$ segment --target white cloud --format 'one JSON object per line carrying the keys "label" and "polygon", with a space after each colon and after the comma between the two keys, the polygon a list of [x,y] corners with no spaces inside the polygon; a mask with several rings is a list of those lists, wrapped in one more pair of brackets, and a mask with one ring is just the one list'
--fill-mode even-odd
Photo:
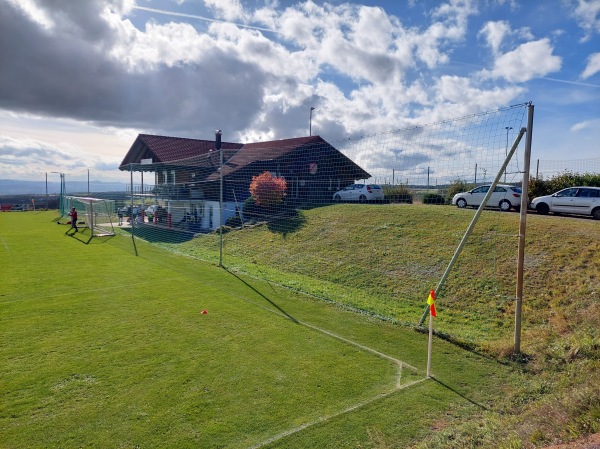
{"label": "white cloud", "polygon": [[511,29],[509,23],[505,21],[498,21],[494,22],[487,22],[484,26],[479,33],[485,40],[487,44],[491,49],[494,54],[500,53],[499,52],[502,44],[506,35],[510,33]]}
{"label": "white cloud", "polygon": [[78,171],[86,168],[79,156],[78,158],[76,148],[70,148],[64,149],[70,145],[63,144],[63,148],[58,148],[41,141],[26,138],[22,139],[16,139],[9,136],[2,135],[0,138],[0,171],[9,173],[13,172],[17,169],[31,172],[35,171],[39,172],[40,167],[44,167],[44,170],[48,172],[53,171]]}
{"label": "white cloud", "polygon": [[580,27],[584,30],[585,34],[582,39],[583,42],[590,40],[593,35],[600,33],[600,0],[576,0],[576,6],[573,12],[573,15],[576,19]]}
{"label": "white cloud", "polygon": [[[471,2],[452,1],[433,10],[432,17],[438,20],[422,31],[404,28],[398,19],[388,15],[382,8],[343,4],[335,7],[330,4],[318,5],[310,1],[286,8],[278,14],[267,6],[257,10],[253,18],[279,31],[284,40],[279,42],[255,30],[243,29],[229,23],[212,22],[208,34],[203,34],[187,23],[147,23],[142,30],[116,13],[131,11],[131,2],[112,2],[109,14],[101,0],[94,0],[87,8],[96,8],[95,28],[110,36],[109,59],[100,52],[95,40],[101,33],[92,33],[75,46],[75,54],[61,52],[73,23],[87,10],[83,7],[61,20],[61,27],[55,35],[45,39],[51,48],[45,50],[60,67],[53,82],[56,101],[44,103],[47,108],[63,103],[61,114],[68,116],[76,111],[88,120],[115,126],[122,120],[127,120],[121,125],[170,129],[185,129],[206,113],[219,120],[220,104],[232,127],[247,135],[248,129],[256,125],[277,122],[276,114],[293,114],[318,100],[321,108],[334,115],[339,107],[341,123],[348,129],[405,116],[409,104],[429,103],[426,83],[419,77],[409,82],[406,75],[422,64],[430,68],[449,62],[443,49],[448,43],[465,39],[468,16],[477,13]],[[325,84],[320,81],[329,69],[354,81],[340,97],[334,95],[332,100],[318,92]],[[249,20],[250,16],[239,1],[220,2],[206,0],[206,5],[217,10],[225,20]],[[87,92],[87,98],[73,98],[71,103],[64,104],[74,86],[68,73],[78,73],[82,91]],[[362,108],[374,120],[356,119],[348,110],[348,102],[355,108]],[[231,114],[232,104],[241,109],[238,122]],[[82,112],[83,104],[92,102],[94,107]],[[48,8],[51,17],[60,15]],[[265,132],[279,134],[270,127]],[[83,80],[90,80],[89,86],[83,86]],[[16,85],[10,91],[20,92]],[[31,47],[32,58],[37,49]],[[28,85],[37,83],[26,80]]]}
{"label": "white cloud", "polygon": [[446,64],[449,60],[448,54],[444,53],[444,48],[451,43],[461,42],[465,39],[468,27],[468,20],[469,16],[477,13],[476,3],[470,0],[452,0],[441,5],[433,11],[432,17],[440,20],[431,24],[431,26],[422,32],[418,30],[412,32],[411,40],[416,46],[416,55],[429,69],[434,68],[440,64]]}
{"label": "white cloud", "polygon": [[586,67],[582,73],[581,76],[582,79],[586,79],[594,75],[600,71],[600,53],[595,53],[588,56],[587,63]]}
{"label": "white cloud", "polygon": [[600,119],[595,119],[591,120],[587,120],[576,124],[569,129],[573,132],[579,132],[585,130],[592,129],[596,129],[600,128]]}
{"label": "white cloud", "polygon": [[437,121],[470,114],[470,111],[484,111],[493,109],[499,104],[511,102],[524,92],[524,88],[511,86],[507,87],[497,87],[485,89],[474,85],[472,80],[463,77],[449,76],[442,76],[436,86],[436,95],[434,101],[431,103],[436,105],[427,116],[431,117],[430,120]]}
{"label": "white cloud", "polygon": [[[411,106],[430,108],[432,100],[427,92],[430,87],[421,76],[413,77],[420,66],[434,68],[449,61],[445,48],[465,39],[469,15],[477,13],[473,3],[453,0],[432,11],[433,22],[425,29],[405,28],[398,18],[388,15],[382,8],[347,4],[319,4],[309,1],[275,11],[268,4],[251,14],[238,0],[223,2],[206,0],[205,4],[227,21],[257,21],[277,31],[277,36],[265,35],[255,29],[241,28],[229,22],[210,22],[208,33],[201,33],[188,23],[148,21],[142,29],[122,15],[135,10],[131,0],[107,2],[94,0],[64,15],[48,6],[44,11],[58,23],[53,34],[45,34],[30,24],[8,19],[22,42],[45,42],[45,48],[21,46],[20,53],[29,56],[20,60],[42,60],[40,69],[48,74],[43,85],[36,81],[37,75],[16,76],[25,70],[17,64],[13,69],[15,76],[5,88],[6,100],[23,105],[22,85],[28,85],[27,108],[38,113],[78,118],[106,126],[143,128],[190,135],[189,130],[202,134],[196,125],[200,122],[227,123],[233,133],[232,140],[260,136],[281,137],[305,133],[305,114],[310,106],[318,106],[314,124],[335,133],[361,132],[365,129],[384,129],[391,122],[396,126],[416,118]],[[327,81],[327,71],[351,80],[342,91]],[[78,22],[82,17],[92,25],[88,35]],[[496,98],[494,91],[489,95],[482,89],[476,94],[481,98]],[[71,31],[80,34],[81,40],[71,42]],[[73,91],[85,92],[85,96],[73,96]],[[40,92],[30,86],[40,86]]]}
{"label": "white cloud", "polygon": [[[477,2],[469,0],[447,0],[429,11],[416,1],[397,10],[423,9],[425,15],[415,20],[411,14],[394,16],[382,8],[347,2],[203,0],[214,17],[199,9],[204,16],[187,14],[172,6],[184,0],[165,2],[176,10],[171,13],[135,5],[133,0],[92,0],[81,2],[70,0],[7,0],[0,10],[0,42],[16,42],[0,54],[0,110],[49,118],[68,118],[95,129],[125,129],[201,138],[221,127],[229,140],[247,141],[307,135],[309,107],[315,107],[312,130],[326,137],[345,137],[434,121],[509,105],[526,91],[524,86],[503,83],[523,83],[559,70],[563,64],[550,39],[535,40],[529,28],[512,29],[509,21],[488,21],[479,28],[479,41],[468,42],[476,31],[472,24],[487,12],[477,10]],[[471,55],[491,54],[494,62],[490,69],[468,73],[478,62],[475,58],[453,61],[466,47]],[[591,56],[581,76],[584,80],[600,72],[598,52]],[[57,142],[36,137],[39,148],[61,148]],[[594,11],[594,2],[580,1],[578,11]],[[114,151],[122,156],[128,148],[127,144]],[[140,4],[154,6],[162,4],[148,1]],[[260,9],[252,9],[252,3],[262,3]],[[148,14],[156,18],[143,23]],[[557,41],[565,35],[554,33]],[[499,0],[494,5],[509,5]]]}
{"label": "white cloud", "polygon": [[53,172],[68,173],[71,179],[82,179],[89,171],[95,179],[110,180],[122,180],[126,178],[117,170],[127,147],[125,146],[119,149],[120,155],[116,157],[104,156],[99,153],[88,154],[83,159],[81,155],[90,148],[86,145],[82,146],[66,141],[56,143],[25,137],[17,138],[5,135],[0,135],[0,173],[7,173],[2,177],[11,177],[15,174],[21,174],[25,173],[39,177],[44,172],[49,173]]}
{"label": "white cloud", "polygon": [[536,77],[540,77],[560,70],[562,61],[560,57],[553,55],[553,49],[550,44],[548,39],[542,39],[537,41],[529,42],[519,45],[515,50],[502,54],[495,60],[494,67],[491,71],[485,70],[481,72],[482,76],[493,78],[502,78],[510,82],[526,82]]}
{"label": "white cloud", "polygon": [[8,2],[12,4],[13,7],[18,8],[23,12],[32,20],[36,23],[40,25],[47,30],[53,28],[55,24],[51,18],[42,8],[38,7],[35,0],[8,0]]}
{"label": "white cloud", "polygon": [[220,17],[228,21],[239,21],[246,22],[249,18],[249,13],[244,8],[240,1],[241,0],[204,0],[204,4],[215,11],[218,17]]}
{"label": "white cloud", "polygon": [[130,22],[126,21],[120,24],[118,31],[121,37],[112,49],[111,54],[118,62],[124,63],[130,72],[142,73],[156,69],[162,65],[172,67],[181,64],[187,64],[199,62],[203,59],[205,52],[216,47],[215,42],[206,35],[199,35],[191,25],[183,23],[177,24],[172,22],[162,25],[154,23],[148,23],[144,31],[138,31]]}

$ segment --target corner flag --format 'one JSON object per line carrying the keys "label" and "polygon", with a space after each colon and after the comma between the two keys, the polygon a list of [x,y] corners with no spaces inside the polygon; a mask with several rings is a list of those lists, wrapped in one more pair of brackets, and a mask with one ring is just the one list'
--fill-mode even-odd
{"label": "corner flag", "polygon": [[430,307],[430,314],[434,317],[438,316],[437,315],[437,314],[435,306],[435,291],[431,289],[429,296],[427,300],[427,303]]}
{"label": "corner flag", "polygon": [[[427,378],[431,377],[431,361],[432,351],[433,329],[433,318],[437,316],[435,305],[435,290],[431,290],[428,297],[427,302],[429,306],[430,311],[429,326],[428,353],[427,362]],[[425,317],[426,310],[424,314]]]}

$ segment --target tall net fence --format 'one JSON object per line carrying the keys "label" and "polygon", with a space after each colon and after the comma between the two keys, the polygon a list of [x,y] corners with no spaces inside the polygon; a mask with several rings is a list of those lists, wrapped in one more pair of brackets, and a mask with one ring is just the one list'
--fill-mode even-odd
{"label": "tall net fence", "polygon": [[[216,143],[208,151],[192,156],[153,163],[165,142],[147,138],[137,154],[143,163],[131,163],[124,168],[143,178],[146,185],[131,186],[129,211],[122,231],[169,249],[304,292],[314,296],[367,313],[413,324],[419,321],[428,292],[434,288],[444,272],[489,185],[499,175],[499,184],[452,273],[439,295],[438,310],[447,314],[441,329],[450,332],[466,320],[481,320],[480,332],[489,332],[505,325],[513,307],[519,221],[520,185],[523,174],[524,142],[517,146],[504,171],[500,171],[520,131],[527,123],[528,103],[494,111],[330,143],[318,136],[242,145]],[[168,142],[173,147],[190,142]]]}
{"label": "tall net fence", "polygon": [[532,173],[535,169],[535,178],[541,178],[548,179],[566,172],[583,174],[585,173],[596,174],[600,174],[600,156],[599,158],[572,160],[542,160],[538,159],[532,162]]}

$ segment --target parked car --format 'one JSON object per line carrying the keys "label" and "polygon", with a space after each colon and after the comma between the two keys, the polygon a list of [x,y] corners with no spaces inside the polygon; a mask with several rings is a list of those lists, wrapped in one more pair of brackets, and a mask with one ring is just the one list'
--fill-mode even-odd
{"label": "parked car", "polygon": [[530,207],[540,214],[545,215],[550,212],[583,215],[591,216],[595,219],[600,220],[600,187],[591,187],[577,186],[563,189],[551,195],[543,196],[534,198],[531,202]]}
{"label": "parked car", "polygon": [[380,185],[372,184],[352,184],[341,190],[334,193],[333,198],[334,202],[349,201],[357,201],[362,203],[369,202],[380,202],[384,200],[384,192]]}
{"label": "parked car", "polygon": [[120,209],[120,212],[126,217],[130,217],[134,216],[135,217],[143,211],[142,207],[139,205],[134,205],[132,209],[132,205],[128,205]]}
{"label": "parked car", "polygon": [[[522,191],[520,187],[497,184],[486,205],[486,206],[498,208],[502,211],[508,211],[512,208],[518,211],[520,206]],[[491,185],[483,185],[466,192],[460,192],[453,196],[452,204],[460,208],[471,207],[479,207],[488,191]]]}

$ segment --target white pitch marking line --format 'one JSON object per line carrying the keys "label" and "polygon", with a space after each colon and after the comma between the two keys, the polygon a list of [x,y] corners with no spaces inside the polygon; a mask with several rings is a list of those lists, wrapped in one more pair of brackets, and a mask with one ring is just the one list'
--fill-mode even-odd
{"label": "white pitch marking line", "polygon": [[422,382],[429,379],[425,377],[401,386],[398,386],[389,392],[380,394],[331,415],[319,418],[319,419],[288,430],[278,434],[247,449],[257,449],[286,437],[304,430],[310,427],[327,421],[342,415],[353,411],[359,408],[372,403],[380,399],[382,399],[402,389],[404,389]]}
{"label": "white pitch marking line", "polygon": [[[280,433],[247,449],[257,449],[291,435],[297,433],[317,424],[325,422],[329,420],[350,412],[381,399],[385,398],[398,391],[412,386],[429,379],[425,377],[401,386],[401,381],[402,369],[404,366],[414,371],[419,371],[415,367],[393,357],[376,350],[353,341],[317,326],[298,320],[293,320],[298,324],[314,330],[370,353],[393,362],[397,365],[398,371],[396,386],[391,390],[386,393],[381,393],[331,415],[326,416]],[[250,300],[246,299],[244,300],[252,303],[261,308],[284,318],[291,319],[284,314]]]}

